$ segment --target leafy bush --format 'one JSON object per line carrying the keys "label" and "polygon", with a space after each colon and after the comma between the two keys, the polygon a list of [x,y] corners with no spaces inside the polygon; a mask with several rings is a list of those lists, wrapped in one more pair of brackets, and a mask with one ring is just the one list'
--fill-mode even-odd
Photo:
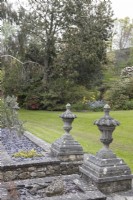
{"label": "leafy bush", "polygon": [[17,110],[19,109],[17,101],[17,98],[15,96],[9,97],[11,96],[7,96],[5,99],[1,99],[0,102],[0,123],[1,127],[6,128],[10,129],[9,130],[13,129],[19,134],[23,134],[24,130],[23,125],[23,123],[19,120]]}
{"label": "leafy bush", "polygon": [[36,95],[28,95],[25,100],[25,103],[23,104],[27,109],[34,110],[39,110],[41,107],[40,97]]}
{"label": "leafy bush", "polygon": [[84,104],[80,102],[72,105],[72,109],[75,111],[82,111],[89,110],[88,104]]}
{"label": "leafy bush", "polygon": [[49,111],[53,110],[57,110],[56,105],[59,104],[59,97],[60,99],[58,92],[56,93],[55,91],[51,90],[48,92],[46,92],[42,94],[42,99],[41,103],[42,105],[42,109],[49,110]]}
{"label": "leafy bush", "polygon": [[76,85],[72,86],[70,83],[66,83],[66,86],[63,82],[61,86],[55,84],[53,88],[49,91],[45,93],[42,94],[42,98],[41,105],[42,103],[42,108],[48,110],[64,110],[66,104],[69,103],[75,106],[72,107],[76,110],[78,109],[78,110],[82,109],[77,107],[83,107],[83,111],[85,106],[81,104],[85,104],[82,102],[84,97],[86,97],[87,101],[87,103],[90,95],[90,94],[86,88],[82,86]]}
{"label": "leafy bush", "polygon": [[[128,78],[124,79],[120,79],[113,83],[109,90],[106,92],[104,97],[105,99],[110,105],[114,110],[119,110],[130,109],[131,104],[133,104],[129,101],[133,99],[133,78]],[[130,103],[130,106],[129,105]]]}
{"label": "leafy bush", "polygon": [[131,67],[125,67],[125,68],[121,70],[121,75],[123,78],[126,77],[124,78],[128,77],[126,78],[131,77],[133,77],[133,66]]}
{"label": "leafy bush", "polygon": [[128,97],[128,96],[121,94],[118,96],[117,95],[118,98],[114,100],[116,101],[112,103],[114,111],[115,110],[124,110],[125,109],[125,105],[129,98]]}
{"label": "leafy bush", "polygon": [[0,99],[0,129],[2,126],[2,121],[3,115],[2,117],[3,107],[3,101],[4,100]]}
{"label": "leafy bush", "polygon": [[124,106],[124,110],[133,110],[133,98],[132,100],[126,101]]}

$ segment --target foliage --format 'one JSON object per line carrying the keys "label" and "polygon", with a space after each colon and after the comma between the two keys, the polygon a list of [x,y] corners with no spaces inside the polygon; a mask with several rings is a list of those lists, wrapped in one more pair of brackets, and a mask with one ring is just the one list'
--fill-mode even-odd
{"label": "foliage", "polygon": [[[20,106],[23,106],[28,107],[28,101],[36,96],[37,96],[37,94],[42,92],[42,87],[41,74],[42,66],[35,62],[28,61],[24,63],[14,57],[8,56],[2,60],[4,76],[3,74],[2,87],[2,89],[5,96],[10,95],[14,95],[18,97],[18,100],[20,104]],[[27,105],[26,103],[27,100]]]}
{"label": "foliage", "polygon": [[[76,85],[76,83],[73,87],[73,84],[64,79],[56,79],[52,84],[50,87],[51,88],[49,91],[45,92],[41,89],[39,84],[36,85],[36,88],[34,88],[34,84],[32,90],[29,89],[25,95],[21,96],[21,93],[18,97],[22,100],[20,105],[28,109],[39,110],[37,109],[50,110],[63,110],[64,108],[63,106],[69,102],[73,103],[82,102],[83,97],[84,97],[85,95],[88,100],[90,97],[90,93],[84,86]],[[23,101],[22,99],[23,96]]]}
{"label": "foliage", "polygon": [[20,151],[16,153],[13,154],[13,157],[18,158],[16,157],[20,157],[29,158],[42,156],[42,154],[39,154],[35,151],[37,150],[32,149],[28,151]]}
{"label": "foliage", "polygon": [[0,97],[2,94],[1,95],[2,92],[2,86],[3,74],[1,69],[0,71]]}
{"label": "foliage", "polygon": [[41,107],[40,100],[38,95],[32,95],[29,93],[26,98],[24,103],[23,104],[24,107],[28,109],[35,110],[39,110]]}
{"label": "foliage", "polygon": [[17,98],[13,96],[12,97],[8,96],[6,98],[2,99],[1,98],[0,105],[0,111],[1,121],[0,119],[1,123],[1,127],[4,128],[6,127],[7,128],[10,130],[14,129],[19,135],[23,134],[24,130],[22,122],[19,120],[17,110],[19,109],[17,101]]}
{"label": "foliage", "polygon": [[3,75],[2,86],[3,92],[5,96],[10,95],[10,96],[13,95],[17,96],[19,91],[21,91],[22,90],[23,82],[22,72],[20,63],[19,63],[15,60],[11,58],[7,61],[2,63],[4,64],[3,66],[3,70],[4,74]]}
{"label": "foliage", "polygon": [[133,100],[130,100],[126,101],[124,106],[124,110],[133,110]]}
{"label": "foliage", "polygon": [[116,81],[119,75],[118,72],[118,66],[116,66],[116,61],[117,63],[116,58],[116,51],[109,51],[111,52],[107,52],[107,59],[108,61],[106,65],[104,66],[103,71],[104,76],[103,83],[103,84],[108,86],[111,83],[116,79]]}
{"label": "foliage", "polygon": [[113,42],[114,48],[119,49],[124,49],[132,46],[133,29],[133,24],[130,18],[128,17],[126,17],[122,19],[117,19],[114,24],[114,35]]}
{"label": "foliage", "polygon": [[10,4],[7,0],[2,0],[0,1],[1,5],[0,3],[1,7],[0,18],[0,22],[3,22],[4,19],[4,21],[9,20],[11,22],[13,22],[16,17],[16,13],[12,8],[11,2]]}
{"label": "foliage", "polygon": [[1,0],[0,3],[0,36],[1,34],[0,41],[1,46],[0,53],[1,55],[6,54],[17,55],[18,53],[17,54],[18,47],[18,43],[16,43],[16,33],[18,28],[16,24],[17,21],[20,15],[21,15],[20,12],[18,12],[13,8],[12,3],[7,0]]}
{"label": "foliage", "polygon": [[[89,91],[87,90],[83,87],[79,87],[77,90],[78,94],[77,92],[78,96],[75,96],[76,100],[77,99],[76,103],[73,102],[73,110],[78,111],[84,111],[91,110],[91,111],[93,110],[91,106],[94,102],[99,102],[95,100],[99,99],[99,96],[100,94],[96,89],[92,91],[91,90]],[[97,110],[98,112],[98,108],[96,110],[95,108],[95,112]],[[80,96],[80,98],[77,97]],[[82,93],[82,96],[79,95],[81,95]]]}
{"label": "foliage", "polygon": [[105,101],[101,100],[99,100],[97,101],[89,102],[89,106],[88,104],[90,110],[95,111],[103,111],[103,108],[105,104]]}
{"label": "foliage", "polygon": [[[111,78],[109,81],[109,86],[113,79],[113,81],[118,78],[119,79],[120,74],[121,76],[121,70],[127,66],[132,66],[133,64],[133,55],[132,57],[133,51],[132,52],[133,46],[133,24],[131,19],[127,17],[126,18],[120,19],[116,19],[116,22],[115,20],[114,25],[111,42],[111,48],[110,48],[108,53],[106,54],[109,56],[109,60],[112,57],[112,63],[111,67],[109,63],[107,63],[108,72],[109,70],[111,77]],[[106,70],[105,75],[108,75],[107,71]],[[113,57],[111,56],[113,55]]]}
{"label": "foliage", "polygon": [[[18,6],[17,18],[13,22],[14,29],[8,28],[13,26],[12,25],[8,20],[3,26],[2,38],[6,48],[2,52],[2,59],[2,63],[1,65],[5,71],[5,77],[3,82],[4,94],[17,96],[21,106],[31,109],[46,109],[50,110],[60,108],[68,101],[74,103],[81,100],[86,94],[78,90],[78,87],[91,88],[95,85],[101,84],[103,78],[102,73],[102,67],[106,61],[106,54],[107,42],[111,35],[111,29],[113,23],[111,5],[109,0],[105,1],[102,0],[98,1],[94,0],[90,1],[82,0],[77,1],[69,0],[58,1],[60,0],[41,1],[29,0],[29,9],[27,10]],[[11,54],[18,59],[9,59]]]}
{"label": "foliage", "polygon": [[128,79],[128,78],[124,79],[120,79],[114,82],[110,88],[106,93],[104,97],[106,101],[108,101],[110,105],[111,105],[113,109],[118,110],[127,109],[128,107],[129,102],[133,99],[133,78]]}
{"label": "foliage", "polygon": [[74,112],[75,110],[76,112],[79,111],[85,111],[89,110],[88,104],[85,104],[81,102],[73,104],[72,108]]}
{"label": "foliage", "polygon": [[133,77],[133,67],[124,67],[126,68],[122,69],[121,73],[121,77],[126,78],[128,78]]}
{"label": "foliage", "polygon": [[[105,64],[106,58],[106,41],[109,39],[111,31],[110,32],[112,20],[111,17],[111,9],[109,12],[109,6],[110,8],[109,2],[104,2],[100,1],[97,4],[95,0],[90,3],[90,1],[69,1],[69,8],[67,8],[69,13],[69,21],[71,22],[70,26],[66,29],[66,31],[63,35],[64,40],[66,44],[60,45],[61,51],[57,58],[59,63],[59,75],[67,77],[75,81],[75,83],[83,85],[88,88],[92,87],[101,83],[102,75],[102,66],[104,62]],[[94,12],[90,13],[94,8]],[[70,19],[74,16],[74,20]],[[106,21],[104,18],[106,15]],[[95,4],[95,8],[93,7]]]}
{"label": "foliage", "polygon": [[1,98],[0,99],[0,129],[2,126],[2,114],[3,106],[3,102]]}
{"label": "foliage", "polygon": [[[130,51],[127,62],[127,66],[133,66],[133,47],[130,47],[129,51]],[[133,37],[132,39],[132,45],[133,43]]]}

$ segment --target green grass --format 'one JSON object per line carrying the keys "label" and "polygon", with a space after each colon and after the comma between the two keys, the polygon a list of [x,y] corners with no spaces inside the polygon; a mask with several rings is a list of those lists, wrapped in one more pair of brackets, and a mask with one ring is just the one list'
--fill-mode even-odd
{"label": "green grass", "polygon": [[[62,136],[64,132],[62,119],[58,118],[61,112],[35,111],[32,111],[22,110],[20,112],[20,117],[25,123],[24,125],[26,129],[35,135],[44,140],[50,143],[54,142],[56,139]],[[122,158],[130,167],[133,173],[133,116],[133,111],[113,111],[109,114],[121,123],[120,126],[116,127],[116,128],[113,134],[114,141],[113,142],[110,146],[112,150],[116,153],[118,157]],[[101,112],[79,112],[75,113],[77,117],[72,124],[73,128],[71,131],[71,133],[76,140],[83,146],[85,152],[96,154],[96,153],[102,146],[102,145],[99,140],[100,136],[100,133],[97,127],[93,125],[93,122],[97,119],[101,118],[104,114]]]}

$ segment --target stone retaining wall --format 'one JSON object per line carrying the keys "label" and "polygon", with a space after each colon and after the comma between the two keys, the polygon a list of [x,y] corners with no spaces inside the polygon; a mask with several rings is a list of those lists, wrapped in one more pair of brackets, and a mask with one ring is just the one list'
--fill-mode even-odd
{"label": "stone retaining wall", "polygon": [[16,163],[14,166],[13,164],[5,166],[0,166],[0,181],[5,181],[20,180],[36,178],[40,178],[44,177],[62,175],[68,175],[76,173],[79,173],[79,165],[83,164],[80,162],[60,162],[59,160],[55,160],[53,157],[53,160],[49,161],[41,162],[39,160],[38,164],[37,162],[31,163],[20,163],[22,164]]}

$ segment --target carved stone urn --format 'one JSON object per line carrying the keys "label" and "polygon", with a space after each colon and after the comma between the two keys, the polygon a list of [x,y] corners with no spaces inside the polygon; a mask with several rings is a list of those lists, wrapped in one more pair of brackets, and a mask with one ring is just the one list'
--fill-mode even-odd
{"label": "carved stone urn", "polygon": [[62,119],[64,123],[64,126],[63,127],[65,131],[65,134],[71,134],[69,133],[72,128],[71,124],[72,124],[73,121],[77,116],[70,111],[71,106],[72,105],[68,104],[66,106],[66,111],[62,114],[60,116]]}
{"label": "carved stone urn", "polygon": [[109,158],[116,158],[116,156],[109,148],[110,142],[111,144],[113,140],[112,135],[112,134],[115,129],[115,127],[119,125],[120,123],[114,119],[109,115],[110,110],[110,106],[106,104],[104,107],[104,109],[105,115],[101,118],[100,119],[95,121],[94,124],[97,125],[101,133],[101,137],[100,139],[104,146],[97,154],[96,156],[100,158],[104,158],[102,159]]}

